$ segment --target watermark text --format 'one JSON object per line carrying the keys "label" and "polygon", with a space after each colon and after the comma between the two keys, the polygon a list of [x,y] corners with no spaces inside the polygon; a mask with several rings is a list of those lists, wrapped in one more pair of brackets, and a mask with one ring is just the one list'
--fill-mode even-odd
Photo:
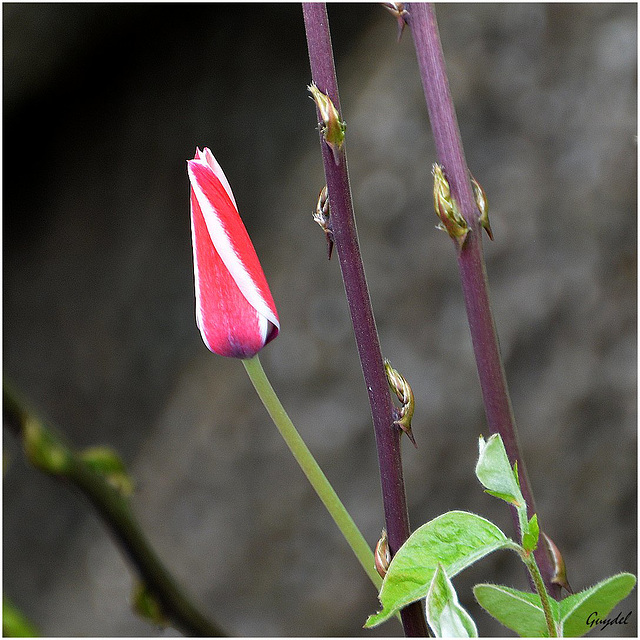
{"label": "watermark text", "polygon": [[593,611],[587,618],[586,623],[591,628],[598,625],[602,625],[601,628],[602,631],[611,625],[628,624],[628,620],[631,615],[631,611],[625,615],[621,612],[617,614],[614,618],[600,618],[597,611]]}

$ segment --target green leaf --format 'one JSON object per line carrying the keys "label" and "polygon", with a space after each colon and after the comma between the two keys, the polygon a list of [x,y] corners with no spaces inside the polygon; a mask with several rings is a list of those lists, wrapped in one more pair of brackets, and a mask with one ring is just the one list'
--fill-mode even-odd
{"label": "green leaf", "polygon": [[527,524],[527,529],[523,532],[522,541],[525,551],[529,552],[533,551],[537,548],[539,536],[539,527],[537,518],[537,514],[534,514]]}
{"label": "green leaf", "polygon": [[2,633],[3,637],[33,637],[41,635],[37,629],[24,615],[7,597],[3,595]]}
{"label": "green leaf", "polygon": [[[506,627],[514,631],[522,637],[548,637],[548,631],[544,613],[539,595],[510,588],[502,585],[484,584],[478,584],[473,589],[476,600],[486,611]],[[552,613],[557,613],[557,603],[551,599]]]}
{"label": "green leaf", "polygon": [[519,508],[526,507],[525,502],[507,455],[503,442],[499,434],[493,434],[486,442],[480,436],[479,445],[479,457],[476,467],[476,475],[485,488],[486,492],[507,502]]}
{"label": "green leaf", "polygon": [[[559,622],[561,626],[562,635],[568,637],[576,637],[581,636],[596,628],[599,624],[603,624],[611,610],[622,600],[627,597],[636,584],[636,578],[630,573],[621,573],[600,582],[588,589],[567,597],[559,603]],[[596,624],[596,619],[604,621]]]}
{"label": "green leaf", "polygon": [[513,544],[496,525],[481,517],[471,513],[460,511],[451,511],[440,516],[418,528],[398,551],[392,560],[382,585],[379,598],[383,607],[382,611],[369,617],[364,627],[374,627],[390,618],[403,607],[426,596],[438,564],[441,564],[448,576],[453,577],[462,570],[492,552],[508,545]]}
{"label": "green leaf", "polygon": [[428,623],[437,638],[459,638],[478,637],[477,629],[471,616],[460,606],[456,592],[441,564],[437,565],[426,599],[426,614]]}
{"label": "green leaf", "polygon": [[143,582],[137,582],[134,586],[132,596],[132,605],[135,612],[143,618],[153,625],[161,628],[165,628],[169,626],[169,621],[163,612],[160,604],[156,598],[151,593]]}

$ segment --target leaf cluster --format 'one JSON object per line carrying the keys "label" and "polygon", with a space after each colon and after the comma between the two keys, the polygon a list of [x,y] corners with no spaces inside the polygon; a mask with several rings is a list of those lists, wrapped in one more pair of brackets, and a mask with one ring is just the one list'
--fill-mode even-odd
{"label": "leaf cluster", "polygon": [[427,620],[436,637],[477,637],[477,629],[473,620],[461,606],[451,580],[459,572],[493,552],[502,549],[514,550],[529,569],[539,593],[530,593],[499,585],[479,584],[474,587],[474,597],[483,608],[505,626],[524,637],[582,636],[592,629],[588,615],[594,611],[604,618],[636,585],[636,577],[626,572],[612,576],[587,589],[558,601],[549,597],[544,587],[532,552],[537,546],[540,533],[536,514],[528,519],[526,503],[520,490],[517,467],[511,468],[501,437],[496,434],[485,440],[480,438],[476,475],[488,493],[514,506],[518,512],[521,534],[520,544],[507,537],[496,525],[478,515],[463,511],[450,511],[424,524],[413,533],[392,559],[379,594],[382,610],[368,618],[365,627],[374,627],[386,621],[407,605],[424,598]]}

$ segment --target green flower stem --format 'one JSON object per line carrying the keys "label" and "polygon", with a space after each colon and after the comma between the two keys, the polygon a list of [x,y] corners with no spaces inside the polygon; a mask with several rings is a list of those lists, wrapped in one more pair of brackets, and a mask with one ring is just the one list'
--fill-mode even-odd
{"label": "green flower stem", "polygon": [[506,547],[518,554],[518,555],[525,565],[529,573],[535,588],[540,598],[548,631],[549,631],[549,637],[558,637],[558,632],[553,614],[551,608],[550,597],[533,553],[529,553],[520,545],[510,539]]}
{"label": "green flower stem", "polygon": [[5,424],[21,438],[28,458],[41,471],[65,480],[81,491],[95,507],[103,521],[108,525],[124,552],[138,572],[148,591],[159,603],[163,615],[178,629],[188,635],[200,637],[219,637],[227,635],[198,611],[182,591],[151,547],[130,509],[129,501],[121,494],[101,475],[95,472],[58,434],[33,412],[6,379],[3,384],[3,411]]}
{"label": "green flower stem", "polygon": [[242,361],[254,387],[266,409],[302,470],[327,509],[373,584],[379,591],[382,581],[375,569],[373,552],[334,490],[287,414],[268,379],[257,355],[250,359],[243,359]]}
{"label": "green flower stem", "polygon": [[549,598],[544,582],[533,553],[527,553],[522,549],[521,557],[529,571],[537,592],[540,597],[545,617],[545,619],[549,633],[549,637],[558,637],[557,629],[554,618],[552,614]]}

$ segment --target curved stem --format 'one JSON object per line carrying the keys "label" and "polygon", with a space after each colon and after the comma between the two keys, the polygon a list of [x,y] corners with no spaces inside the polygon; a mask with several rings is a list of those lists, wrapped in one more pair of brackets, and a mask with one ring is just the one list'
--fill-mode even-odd
{"label": "curved stem", "polygon": [[[408,19],[414,42],[439,163],[444,167],[452,195],[471,230],[457,256],[459,271],[489,430],[501,435],[511,463],[517,462],[522,492],[527,504],[529,517],[536,513],[535,504],[524,461],[519,448],[515,422],[499,347],[489,296],[487,276],[482,246],[482,230],[470,180],[455,111],[449,88],[444,59],[433,5],[425,3],[407,3]],[[555,573],[552,560],[541,544],[535,554],[549,592],[559,597],[559,587],[551,581]],[[512,515],[516,529],[519,530],[517,513],[512,508]]]}
{"label": "curved stem", "polygon": [[186,597],[149,544],[142,530],[133,516],[126,501],[119,496],[114,490],[84,464],[80,463],[76,460],[68,477],[71,482],[81,489],[108,523],[126,553],[137,567],[147,588],[158,600],[163,613],[189,634],[197,636],[226,636],[221,630],[207,620]]}
{"label": "curved stem", "polygon": [[[361,365],[370,403],[378,455],[385,520],[391,555],[395,554],[410,535],[410,530],[402,467],[400,443],[400,429],[393,424],[395,419],[376,326],[360,251],[349,182],[345,144],[336,150],[328,146],[321,132],[321,148],[330,206],[333,237],[337,251]],[[322,93],[327,95],[340,115],[340,105],[327,12],[325,3],[303,3],[303,13],[313,82]],[[427,636],[427,629],[423,608],[417,601],[400,611],[405,636]]]}
{"label": "curved stem", "polygon": [[3,410],[5,422],[23,441],[27,455],[35,466],[45,472],[68,481],[85,495],[111,530],[125,554],[137,570],[148,591],[154,596],[160,605],[162,614],[187,635],[202,637],[221,637],[226,635],[221,629],[207,619],[189,600],[153,550],[131,511],[128,500],[107,482],[105,478],[89,467],[57,433],[32,411],[6,379],[3,383]]}
{"label": "curved stem", "polygon": [[375,587],[379,590],[382,581],[375,569],[373,552],[334,490],[287,414],[268,379],[257,355],[250,359],[243,359],[242,361],[254,387],[266,409],[302,470],[327,509],[360,563]]}

